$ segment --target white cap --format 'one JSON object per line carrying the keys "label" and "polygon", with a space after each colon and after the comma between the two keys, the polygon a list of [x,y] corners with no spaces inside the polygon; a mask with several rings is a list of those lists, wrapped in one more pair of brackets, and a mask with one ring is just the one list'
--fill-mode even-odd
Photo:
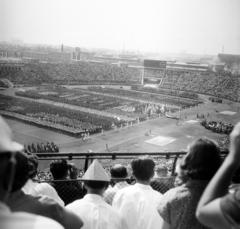
{"label": "white cap", "polygon": [[102,166],[96,158],[89,167],[85,173],[82,178],[84,180],[101,181],[103,181],[110,182],[110,178]]}
{"label": "white cap", "polygon": [[3,152],[13,152],[22,151],[24,149],[23,145],[12,140],[12,132],[9,126],[8,125],[0,115],[0,153]]}

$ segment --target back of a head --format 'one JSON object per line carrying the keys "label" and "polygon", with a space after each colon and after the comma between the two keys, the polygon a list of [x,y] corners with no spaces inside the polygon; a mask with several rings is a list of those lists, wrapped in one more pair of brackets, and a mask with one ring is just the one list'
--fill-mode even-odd
{"label": "back of a head", "polygon": [[56,180],[65,179],[67,177],[68,171],[69,166],[68,165],[67,161],[65,159],[61,159],[59,160],[55,160],[51,162],[50,167],[50,171],[55,181]]}
{"label": "back of a head", "polygon": [[127,177],[128,176],[127,169],[126,167],[120,164],[115,164],[117,165],[112,166],[111,171],[110,169],[111,178],[123,179]]}
{"label": "back of a head", "polygon": [[29,173],[29,178],[33,179],[37,174],[38,164],[38,159],[36,155],[28,155],[28,159]]}
{"label": "back of a head", "polygon": [[205,138],[199,138],[192,143],[190,144],[189,149],[187,154],[183,159],[180,165],[180,169],[182,170],[186,177],[193,179],[204,180],[210,180],[216,172],[220,166],[222,161],[221,158],[220,154],[220,150],[216,143],[209,139]]}
{"label": "back of a head", "polygon": [[85,181],[84,182],[84,186],[88,189],[90,188],[92,190],[99,191],[104,190],[108,187],[109,183],[110,182],[104,181],[99,181],[87,180]]}
{"label": "back of a head", "polygon": [[135,159],[131,162],[131,166],[133,171],[133,174],[137,180],[144,181],[148,181],[152,178],[154,174],[154,170],[155,164],[153,160],[149,157],[147,156],[143,156],[145,157],[140,157],[136,159]]}
{"label": "back of a head", "polygon": [[13,181],[12,190],[10,191],[14,192],[20,190],[25,184],[29,178],[29,165],[27,156],[26,156],[22,153],[17,152],[15,157],[16,159],[16,163],[14,180]]}
{"label": "back of a head", "polygon": [[155,170],[158,176],[161,177],[166,177],[168,174],[168,168],[166,166],[162,165],[157,165],[155,168]]}

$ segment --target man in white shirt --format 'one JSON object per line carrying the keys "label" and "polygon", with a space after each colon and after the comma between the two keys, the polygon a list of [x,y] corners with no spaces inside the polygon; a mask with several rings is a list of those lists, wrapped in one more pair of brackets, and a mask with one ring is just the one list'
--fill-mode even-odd
{"label": "man in white shirt", "polygon": [[115,185],[112,187],[109,186],[107,190],[104,193],[104,199],[108,204],[112,205],[112,202],[115,195],[118,191],[124,188],[129,186],[129,185],[126,181],[127,175],[128,177],[127,169],[126,167],[120,164],[117,164],[113,166],[110,171],[112,182]]}
{"label": "man in white shirt", "polygon": [[83,199],[77,200],[73,202],[66,206],[67,209],[72,210],[76,214],[82,218],[84,224],[83,229],[127,229],[127,225],[115,209],[114,209],[103,200],[103,194],[109,184],[110,179],[106,173],[104,169],[98,161],[99,160],[94,160],[86,172],[83,177],[84,183],[87,190],[87,194],[85,195]]}
{"label": "man in white shirt", "polygon": [[63,201],[59,196],[56,190],[49,184],[45,182],[41,183],[36,182],[35,183],[34,178],[36,178],[38,165],[38,160],[37,156],[33,155],[29,155],[28,158],[28,163],[30,168],[29,177],[29,178],[25,185],[23,186],[22,191],[26,194],[34,196],[46,196],[56,201],[59,205],[64,206],[64,202]]}
{"label": "man in white shirt", "polygon": [[20,212],[16,213],[12,213],[9,208],[5,203],[12,188],[12,184],[14,180],[15,172],[15,166],[17,162],[15,156],[16,153],[23,150],[23,146],[20,144],[12,140],[12,134],[11,130],[7,124],[0,115],[0,177],[0,229],[11,229],[15,228],[22,229],[39,229],[43,228],[60,229],[64,229],[61,225],[55,221],[47,218],[32,214]]}
{"label": "man in white shirt", "polygon": [[154,169],[155,163],[151,158],[147,157],[141,157],[143,158],[134,159],[131,163],[133,174],[136,180],[136,184],[132,185],[121,190],[117,192],[113,200],[112,206],[119,212],[128,224],[128,228],[141,229],[157,229],[161,227],[163,220],[160,216],[157,211],[157,207],[161,200],[162,194],[152,189],[150,185],[150,181],[154,174]]}

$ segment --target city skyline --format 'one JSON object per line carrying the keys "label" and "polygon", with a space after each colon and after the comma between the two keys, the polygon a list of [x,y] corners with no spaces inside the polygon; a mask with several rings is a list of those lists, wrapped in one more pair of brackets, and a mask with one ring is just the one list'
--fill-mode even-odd
{"label": "city skyline", "polygon": [[63,44],[71,46],[77,46],[89,48],[102,48],[118,50],[132,50],[144,52],[175,53],[184,52],[196,54],[216,54],[224,50],[225,53],[240,54],[240,14],[238,13],[240,9],[240,1],[236,0],[183,0],[179,1],[175,0],[138,0],[140,1],[133,0],[129,1],[105,0],[98,1],[94,0],[84,1],[78,0],[53,0],[49,1],[45,0],[0,0],[0,41],[10,41],[18,39],[30,44],[47,44],[56,45]]}

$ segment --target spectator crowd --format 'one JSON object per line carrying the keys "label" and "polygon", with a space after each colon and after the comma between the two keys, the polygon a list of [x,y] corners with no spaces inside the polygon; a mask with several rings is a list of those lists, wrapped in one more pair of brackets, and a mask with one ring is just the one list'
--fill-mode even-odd
{"label": "spectator crowd", "polygon": [[[222,160],[219,146],[212,140],[204,137],[200,137],[189,144],[187,153],[177,164],[175,182],[171,179],[166,182],[169,177],[167,167],[155,166],[155,162],[149,155],[133,159],[129,168],[119,163],[110,168],[110,175],[97,159],[92,162],[84,174],[79,174],[78,168],[64,159],[53,160],[50,164],[50,171],[52,179],[49,183],[37,181],[38,160],[36,156],[24,154],[24,147],[13,140],[11,129],[0,116],[0,228],[7,229],[16,228],[25,229],[36,228],[69,229],[73,228],[96,229],[156,229],[166,229],[170,228],[183,229],[203,229],[208,228],[223,229],[240,227],[240,217],[239,213],[240,207],[240,187],[232,185],[240,179],[232,179],[239,176],[240,158],[240,122],[235,126],[230,135],[229,154]],[[81,179],[76,179],[81,175]]]}

